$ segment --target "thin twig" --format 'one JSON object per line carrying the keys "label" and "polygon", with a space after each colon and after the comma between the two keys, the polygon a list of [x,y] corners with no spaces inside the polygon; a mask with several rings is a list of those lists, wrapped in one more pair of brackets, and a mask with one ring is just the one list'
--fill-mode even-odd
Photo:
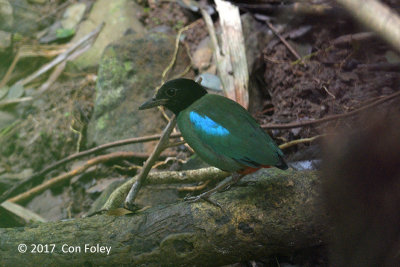
{"label": "thin twig", "polygon": [[20,59],[27,57],[43,57],[50,58],[59,55],[63,53],[68,49],[68,45],[39,45],[41,46],[33,45],[24,45],[19,47],[17,52],[11,64],[3,78],[0,83],[0,88],[7,84],[10,79],[11,75],[13,72],[17,63],[18,63]]}
{"label": "thin twig", "polygon": [[152,167],[152,166],[157,159],[160,154],[166,147],[169,142],[169,137],[174,128],[176,124],[176,118],[174,114],[169,123],[168,123],[161,136],[160,140],[150,156],[146,161],[138,176],[136,181],[131,188],[125,200],[125,207],[131,210],[135,208],[133,203],[146,178]]}
{"label": "thin twig", "polygon": [[65,69],[68,58],[66,60],[62,62],[57,66],[55,68],[51,74],[50,75],[46,82],[42,84],[40,88],[38,89],[37,94],[41,94],[44,92],[56,81],[63,71]]}
{"label": "thin twig", "polygon": [[380,99],[362,107],[346,113],[328,116],[324,117],[320,119],[308,121],[299,122],[284,124],[266,124],[260,126],[264,129],[288,129],[302,127],[307,126],[324,123],[325,122],[342,118],[353,116],[365,110],[369,109],[400,96],[400,91],[384,97]]}
{"label": "thin twig", "polygon": [[188,73],[192,67],[192,66],[191,62],[182,72],[172,77],[172,79],[176,79],[182,77]]}
{"label": "thin twig", "polygon": [[186,186],[180,187],[176,190],[178,190],[178,192],[191,191],[191,192],[203,190],[211,181],[212,180],[208,180],[204,182],[200,185],[196,186]]}
{"label": "thin twig", "polygon": [[317,139],[322,137],[325,135],[319,135],[309,138],[304,138],[295,140],[279,145],[280,150],[281,149],[285,149],[292,146],[303,143],[308,143],[312,142]]}
{"label": "thin twig", "polygon": [[181,145],[186,143],[186,141],[182,140],[183,141],[174,142],[176,143],[171,143],[167,145],[168,149],[170,147],[173,147]]}
{"label": "thin twig", "polygon": [[8,69],[5,75],[1,81],[0,84],[0,88],[1,88],[6,85],[9,80],[14,69],[21,56],[21,52],[19,51],[18,51],[13,60],[12,63]]}
{"label": "thin twig", "polygon": [[[175,43],[174,52],[171,60],[167,67],[164,70],[162,74],[161,80],[161,84],[155,89],[156,93],[160,87],[165,83],[168,72],[171,70],[174,65],[176,61],[179,48],[180,39],[183,32],[189,29],[195,25],[199,23],[200,19],[199,19],[194,22],[180,29],[177,34]],[[182,73],[176,75],[171,79],[175,79],[183,76],[192,68],[192,64],[190,63],[185,69]],[[162,115],[167,121],[171,120],[167,114],[166,113],[164,107],[160,106],[158,108]],[[188,50],[186,50],[189,57],[191,60],[191,58],[190,54]]]}
{"label": "thin twig", "polygon": [[42,86],[38,89],[36,94],[39,95],[45,92],[58,78],[64,70],[68,61],[72,60],[76,58],[80,55],[88,50],[92,45],[93,44],[95,39],[93,39],[89,44],[85,46],[81,49],[77,50],[72,53],[61,63],[56,67],[55,68],[46,82],[42,84]]}
{"label": "thin twig", "polygon": [[61,183],[65,182],[69,180],[73,177],[77,175],[82,173],[90,167],[98,164],[117,159],[122,158],[132,158],[133,154],[132,152],[115,152],[113,153],[96,157],[89,160],[82,166],[69,172],[60,175],[49,180],[44,183],[30,189],[30,190],[11,198],[7,200],[11,202],[18,203],[24,202],[52,187]]}
{"label": "thin twig", "polygon": [[[179,46],[180,38],[183,32],[191,28],[197,24],[202,20],[199,19],[194,22],[180,29],[177,34],[176,38],[174,51],[172,59],[169,64],[164,70],[162,74],[161,83],[161,84],[165,83],[167,74],[172,68],[176,61],[177,54],[179,49]],[[191,66],[192,65],[190,65],[189,70]],[[185,69],[184,74],[186,71]]]}
{"label": "thin twig", "polygon": [[41,75],[45,73],[55,66],[62,62],[66,60],[71,53],[83,44],[92,38],[96,37],[103,27],[105,23],[103,23],[98,26],[91,32],[83,37],[75,43],[68,49],[64,52],[56,57],[55,59],[41,67],[40,69],[32,74],[26,78],[17,82],[16,84],[19,84],[24,85],[32,81]]}
{"label": "thin twig", "polygon": [[7,99],[9,100],[0,101],[0,108],[3,108],[7,106],[23,102],[31,101],[34,98],[30,97],[21,97],[23,98]]}
{"label": "thin twig", "polygon": [[62,9],[66,8],[67,6],[71,4],[71,0],[68,0],[49,12],[48,14],[45,14],[36,20],[36,23],[38,23],[43,20],[49,17],[55,16],[55,12],[56,13]]}
{"label": "thin twig", "polygon": [[180,37],[183,31],[187,29],[189,25],[188,25],[179,30],[177,35],[176,38],[174,52],[172,58],[172,59],[169,64],[164,70],[162,74],[161,80],[161,84],[163,84],[165,83],[167,74],[173,66],[175,64],[176,58],[179,48]]}
{"label": "thin twig", "polygon": [[179,162],[179,163],[183,164],[187,162],[187,160],[180,159],[176,157],[169,157],[164,160],[165,161],[160,161],[156,163],[152,166],[153,169],[158,168],[160,166],[162,166],[168,164],[169,161]]}
{"label": "thin twig", "polygon": [[376,71],[395,72],[399,72],[400,70],[400,63],[398,62],[394,62],[396,63],[377,63],[365,64],[361,64],[357,65],[357,68],[360,68],[372,71]]}
{"label": "thin twig", "polygon": [[297,60],[301,60],[301,57],[297,52],[283,37],[278,31],[269,21],[265,20],[265,22],[268,26],[281,41],[289,50],[296,58]]}
{"label": "thin twig", "polygon": [[322,86],[322,87],[326,93],[332,97],[334,99],[336,99],[335,95],[334,95],[329,91],[325,85]]}
{"label": "thin twig", "polygon": [[[96,153],[103,151],[110,148],[115,147],[131,144],[153,141],[160,139],[160,135],[153,135],[149,136],[134,138],[127,139],[101,145],[91,149],[77,153],[71,155],[52,164],[41,171],[22,181],[15,185],[10,189],[1,195],[0,199],[0,203],[9,198],[21,192],[26,185],[31,184],[39,184],[44,179],[44,175],[57,168],[67,163],[80,158]],[[174,134],[170,137],[180,137],[180,134]]]}

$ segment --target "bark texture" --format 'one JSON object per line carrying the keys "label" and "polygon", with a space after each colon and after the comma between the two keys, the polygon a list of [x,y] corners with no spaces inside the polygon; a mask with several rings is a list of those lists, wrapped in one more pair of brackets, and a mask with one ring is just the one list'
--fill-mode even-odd
{"label": "bark texture", "polygon": [[[324,227],[324,218],[319,197],[320,183],[316,171],[282,171],[271,169],[247,176],[237,185],[224,192],[213,195],[211,199],[221,204],[223,210],[205,201],[196,203],[180,202],[175,204],[153,207],[142,212],[118,217],[103,215],[69,221],[46,223],[24,228],[0,229],[0,266],[6,266],[58,266],[62,265],[75,266],[86,266],[115,264],[137,266],[215,266],[264,257],[275,253],[286,254],[295,250],[320,244]],[[30,253],[31,244],[56,244],[53,253]],[[111,247],[111,253],[84,253],[85,244],[105,246]],[[63,253],[62,248],[64,244],[81,247],[81,253]],[[28,252],[21,254],[17,249],[20,243],[27,244]]]}

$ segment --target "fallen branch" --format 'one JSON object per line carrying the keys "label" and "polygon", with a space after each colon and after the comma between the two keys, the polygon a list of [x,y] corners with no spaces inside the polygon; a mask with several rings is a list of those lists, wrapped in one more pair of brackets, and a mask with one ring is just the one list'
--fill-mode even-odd
{"label": "fallen branch", "polygon": [[[114,216],[100,215],[87,218],[40,224],[33,227],[0,229],[2,240],[0,259],[0,266],[29,266],[33,265],[48,266],[80,265],[84,262],[92,266],[124,265],[137,266],[219,266],[261,258],[265,259],[274,255],[292,255],[294,251],[321,245],[327,229],[326,216],[319,199],[319,179],[316,172],[304,171],[281,171],[270,169],[242,179],[241,186],[234,186],[227,191],[215,194],[211,198],[222,205],[224,209],[219,209],[205,202],[192,203],[186,202],[156,206],[128,216]],[[43,253],[18,253],[17,248],[21,243],[28,244],[28,249],[32,249],[31,244],[54,244],[53,254]],[[109,252],[85,253],[85,247],[98,245],[110,248]],[[80,247],[81,253],[63,253],[62,248],[65,243],[64,249]]]}
{"label": "fallen branch", "polygon": [[[195,170],[175,172],[161,172],[149,173],[147,177],[147,184],[156,184],[161,183],[165,184],[180,183],[185,183],[204,182],[202,185],[198,186],[183,187],[178,189],[178,191],[194,191],[203,189],[211,180],[220,181],[231,174],[213,167],[209,168],[204,168]],[[101,211],[106,210],[115,209],[121,207],[122,201],[128,193],[131,193],[133,187],[137,182],[141,175],[137,175],[123,184],[114,191],[104,205]],[[284,149],[297,144],[311,142],[323,136],[319,135],[311,138],[306,138],[292,141],[278,146],[282,149]],[[133,201],[128,204],[124,206],[131,209],[133,208],[128,205],[132,205]],[[166,141],[161,142],[160,149],[164,146]],[[131,196],[127,195],[126,199],[131,199]],[[154,161],[149,159],[146,163]],[[152,164],[148,164],[150,169]]]}
{"label": "fallen branch", "polygon": [[64,173],[47,181],[44,183],[32,188],[29,190],[12,198],[8,199],[9,202],[20,203],[24,202],[41,193],[50,188],[70,180],[73,177],[82,173],[92,166],[110,161],[111,160],[126,158],[126,159],[133,158],[135,154],[134,152],[115,152],[113,153],[96,157],[89,160],[83,165],[78,168],[66,173]]}
{"label": "fallen branch", "polygon": [[[153,172],[149,173],[146,180],[146,184],[172,184],[183,183],[187,184],[191,183],[202,182],[209,180],[219,181],[229,176],[230,173],[222,171],[214,167],[209,167],[200,169],[184,171],[175,171]],[[113,191],[100,211],[106,211],[114,209],[119,208],[123,205],[125,199],[128,193],[139,176],[136,176],[130,179]]]}
{"label": "fallen branch", "polygon": [[386,5],[378,1],[374,0],[337,0],[337,2],[344,6],[351,15],[352,15],[359,21],[374,32],[378,36],[379,36],[383,39],[395,49],[400,52],[400,16],[393,11]]}

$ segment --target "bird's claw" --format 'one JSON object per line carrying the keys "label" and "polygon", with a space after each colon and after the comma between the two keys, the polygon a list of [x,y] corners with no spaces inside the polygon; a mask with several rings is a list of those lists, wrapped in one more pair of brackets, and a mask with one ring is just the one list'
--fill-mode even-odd
{"label": "bird's claw", "polygon": [[214,201],[213,201],[209,198],[209,194],[205,194],[208,192],[201,194],[197,196],[189,197],[185,197],[184,200],[192,203],[199,202],[197,201],[203,200],[213,205],[222,209],[222,207],[218,202]]}
{"label": "bird's claw", "polygon": [[200,200],[201,198],[201,197],[199,194],[198,196],[186,197],[185,196],[184,201],[191,202],[196,202]]}

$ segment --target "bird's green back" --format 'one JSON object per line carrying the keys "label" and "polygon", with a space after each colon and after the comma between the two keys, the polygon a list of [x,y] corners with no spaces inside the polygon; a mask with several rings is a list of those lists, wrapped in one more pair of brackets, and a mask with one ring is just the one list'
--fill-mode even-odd
{"label": "bird's green back", "polygon": [[[272,166],[281,164],[283,154],[268,134],[262,130],[253,117],[239,104],[227,98],[217,95],[207,94],[179,113],[178,118],[178,125],[185,139],[200,156],[207,162],[222,169],[229,171],[235,171],[239,169],[243,166],[257,167],[261,165],[268,165]],[[212,126],[220,127],[213,131],[208,131],[203,127],[193,123],[193,113],[200,118],[207,118],[207,120],[215,122]],[[221,161],[221,163],[215,162],[216,161]]]}

